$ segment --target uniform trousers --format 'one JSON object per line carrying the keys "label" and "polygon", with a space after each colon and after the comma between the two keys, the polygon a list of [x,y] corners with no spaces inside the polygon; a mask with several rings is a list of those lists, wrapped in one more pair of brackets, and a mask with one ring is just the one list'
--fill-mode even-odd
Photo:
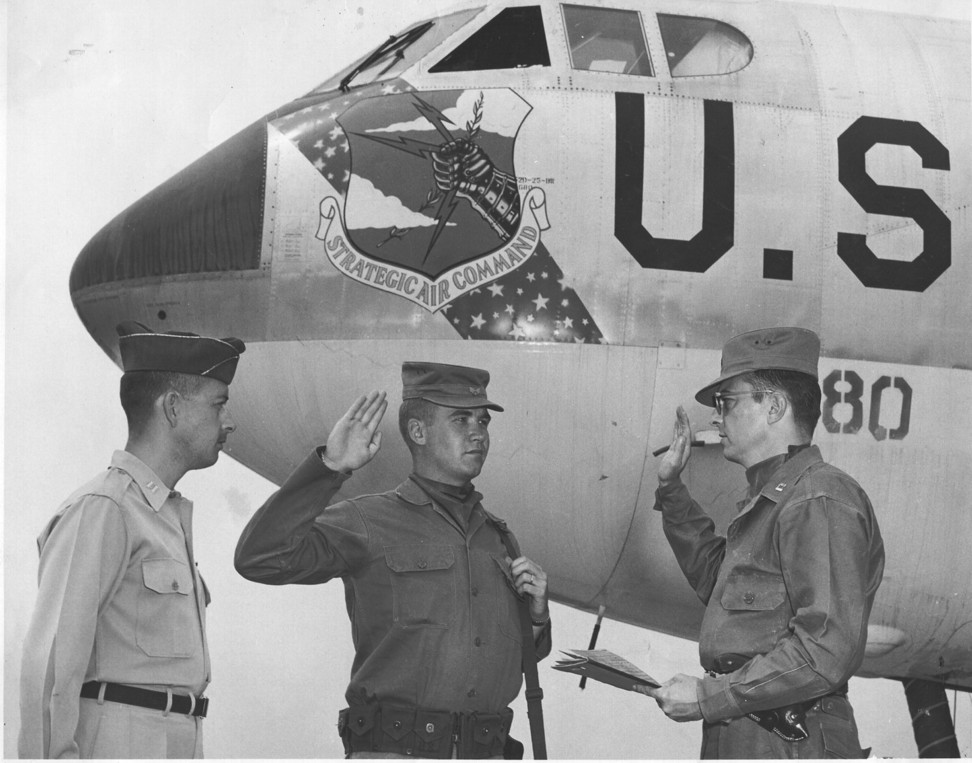
{"label": "uniform trousers", "polygon": [[817,702],[806,714],[807,739],[795,742],[788,742],[745,716],[718,723],[703,723],[702,759],[795,759],[862,758],[866,757],[860,746],[858,732],[852,708],[846,697],[829,695]]}
{"label": "uniform trousers", "polygon": [[108,701],[99,704],[97,699],[81,698],[77,736],[80,758],[121,758],[130,759],[203,758],[202,718],[172,713],[167,715],[159,710]]}

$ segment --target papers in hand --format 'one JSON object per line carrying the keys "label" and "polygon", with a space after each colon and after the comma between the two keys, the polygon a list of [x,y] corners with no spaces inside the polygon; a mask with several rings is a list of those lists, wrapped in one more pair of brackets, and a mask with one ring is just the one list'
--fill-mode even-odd
{"label": "papers in hand", "polygon": [[647,686],[658,689],[660,683],[626,660],[607,650],[572,650],[563,652],[567,656],[553,665],[554,669],[573,673],[623,689],[633,691],[635,685]]}

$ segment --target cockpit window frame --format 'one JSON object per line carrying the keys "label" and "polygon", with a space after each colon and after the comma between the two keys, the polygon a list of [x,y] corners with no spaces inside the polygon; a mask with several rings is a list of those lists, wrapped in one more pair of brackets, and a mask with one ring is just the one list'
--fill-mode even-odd
{"label": "cockpit window frame", "polygon": [[[653,45],[649,39],[647,19],[655,15],[650,12],[645,12],[637,8],[618,6],[602,6],[588,5],[582,0],[575,0],[571,2],[558,2],[558,14],[566,55],[566,61],[570,75],[589,74],[598,76],[631,77],[643,82],[658,80],[658,66],[652,54]],[[648,73],[605,70],[579,67],[575,66],[574,54],[567,13],[567,8],[586,9],[596,12],[634,14],[637,18],[637,28],[640,32],[640,42],[643,47],[643,53],[636,58],[635,64],[644,59],[650,69]]]}
{"label": "cockpit window frame", "polygon": [[[305,98],[314,97],[341,90],[342,82],[352,89],[358,87],[403,76],[417,66],[424,66],[435,54],[449,44],[463,30],[475,23],[485,10],[485,6],[476,6],[463,9],[438,17],[411,24],[397,34],[391,36],[385,41],[377,45],[350,65],[337,72],[304,95]],[[433,36],[431,45],[403,66],[397,67],[395,73],[368,78],[359,76],[372,67],[363,67],[364,63],[379,50],[393,40],[406,37],[419,28],[428,25],[431,21],[431,26],[419,37],[414,40],[414,45],[421,45],[423,38]],[[346,82],[355,69],[361,70]],[[381,67],[384,62],[383,57],[376,65]],[[436,41],[435,36],[441,36]]]}
{"label": "cockpit window frame", "polygon": [[[707,79],[721,78],[738,74],[748,68],[752,63],[756,55],[755,47],[752,37],[735,24],[720,18],[696,14],[663,12],[653,13],[655,17],[655,28],[658,39],[661,44],[659,58],[665,62],[664,69],[669,79],[674,82]],[[686,73],[675,73],[672,68],[668,42],[662,23],[662,18],[707,22],[713,24],[716,30],[723,27],[733,31],[745,44],[744,48],[748,48],[748,58],[742,65],[722,71],[715,70]]]}
{"label": "cockpit window frame", "polygon": [[[483,19],[476,29],[467,32],[462,40],[456,40],[442,53],[429,62],[424,71],[432,75],[458,75],[470,73],[484,75],[494,72],[520,72],[541,69],[550,69],[553,65],[551,57],[550,32],[542,4],[537,2],[503,7]],[[491,66],[480,68],[471,67],[443,68],[448,60],[499,20],[506,13],[526,10],[536,9],[544,48],[545,60],[535,63],[515,64],[511,66]]]}

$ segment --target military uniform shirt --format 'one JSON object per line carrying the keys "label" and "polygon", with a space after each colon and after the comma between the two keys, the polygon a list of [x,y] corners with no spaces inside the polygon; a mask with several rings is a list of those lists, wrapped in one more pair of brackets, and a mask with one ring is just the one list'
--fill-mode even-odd
{"label": "military uniform shirt", "polygon": [[[346,477],[327,469],[316,454],[308,458],[250,520],[237,546],[236,567],[245,578],[264,583],[323,583],[335,577],[343,578],[355,652],[346,698],[352,706],[373,699],[427,709],[463,712],[499,712],[515,698],[521,686],[522,641],[518,605],[500,532],[508,532],[504,523],[486,512],[477,500],[465,530],[410,478],[388,493],[362,496],[324,508]],[[537,650],[541,658],[550,651],[549,624],[540,635]]]}
{"label": "military uniform shirt", "polygon": [[715,535],[714,526],[680,481],[657,488],[655,509],[663,511],[665,532],[686,577],[706,607],[700,637],[700,655],[703,668],[716,670],[718,658],[729,653],[752,657],[744,666],[725,675],[704,678],[698,692],[704,720],[713,723],[750,712],[771,709],[827,694],[846,682],[863,661],[869,613],[884,570],[884,547],[872,506],[863,490],[849,475],[823,462],[817,446],[800,451],[775,470],[755,497],[738,505],[739,512],[729,524],[726,537]]}
{"label": "military uniform shirt", "polygon": [[87,681],[106,681],[183,694],[201,694],[211,678],[205,631],[205,607],[210,599],[193,560],[191,528],[192,503],[167,488],[147,465],[128,452],[115,451],[110,468],[76,492],[64,503],[39,538],[40,559],[38,599],[25,641],[21,683],[20,757],[76,757],[80,686]]}

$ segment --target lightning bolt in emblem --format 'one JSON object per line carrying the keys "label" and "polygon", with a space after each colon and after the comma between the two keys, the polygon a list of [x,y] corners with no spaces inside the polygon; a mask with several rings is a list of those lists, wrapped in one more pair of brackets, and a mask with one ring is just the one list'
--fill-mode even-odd
{"label": "lightning bolt in emblem", "polygon": [[[396,150],[424,158],[430,158],[433,152],[442,146],[434,144],[403,137],[391,138],[361,133],[356,134]],[[453,187],[443,195],[435,214],[437,225],[432,235],[422,265],[426,263],[437,241],[450,219],[457,204],[457,190]],[[413,93],[413,106],[436,130],[448,144],[456,139],[444,124],[454,124],[442,112]]]}

